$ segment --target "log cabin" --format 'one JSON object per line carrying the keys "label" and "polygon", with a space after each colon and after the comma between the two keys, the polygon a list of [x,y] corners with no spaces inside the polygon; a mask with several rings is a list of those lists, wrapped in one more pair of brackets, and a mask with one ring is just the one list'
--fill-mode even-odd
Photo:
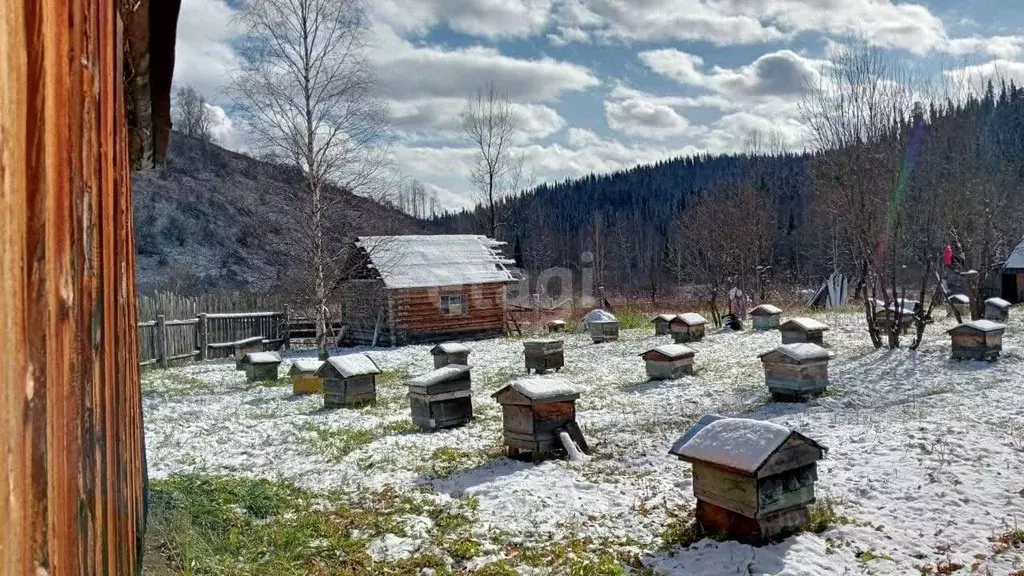
{"label": "log cabin", "polygon": [[809,519],[809,507],[815,501],[816,463],[823,458],[827,449],[804,435],[774,423],[740,418],[724,418],[714,415],[704,417],[673,444],[669,453],[692,465],[692,479],[694,494],[697,500],[696,520],[707,534],[721,534],[744,543],[760,545],[802,530]]}
{"label": "log cabin", "polygon": [[1000,277],[999,295],[1005,300],[1013,304],[1024,302],[1024,241],[1017,245],[1004,264]]}
{"label": "log cabin", "polygon": [[435,430],[459,426],[469,422],[473,418],[470,368],[465,365],[449,364],[407,381],[412,421],[423,430]]}
{"label": "log cabin", "polygon": [[376,386],[375,379],[380,370],[372,359],[363,354],[350,354],[342,356],[329,357],[316,372],[316,376],[322,378],[324,382],[324,408],[329,409],[360,405],[376,401]]}
{"label": "log cabin", "polygon": [[355,261],[349,265],[356,271],[341,290],[344,320],[342,342],[355,345],[398,345],[496,337],[503,334],[505,327],[506,286],[516,281],[509,267],[515,263],[499,252],[504,243],[480,235],[410,235],[361,237],[356,240]]}
{"label": "log cabin", "polygon": [[503,436],[508,455],[513,458],[527,451],[535,461],[545,457],[562,453],[565,449],[561,437],[561,432],[565,431],[585,452],[589,451],[575,420],[576,412],[575,403],[580,394],[569,382],[561,378],[549,377],[517,379],[492,395],[502,406],[503,416]]}
{"label": "log cabin", "polygon": [[1006,326],[990,320],[983,319],[974,321],[966,322],[948,331],[951,337],[952,351],[951,357],[956,360],[996,360],[1001,353],[1003,336]]}
{"label": "log cabin", "polygon": [[774,350],[758,355],[764,366],[767,387],[775,400],[790,401],[799,401],[808,397],[824,393],[828,385],[828,364],[832,357],[832,353],[818,345],[810,343],[783,344]]}
{"label": "log cabin", "polygon": [[985,300],[984,319],[996,322],[1005,322],[1008,320],[1011,303],[1005,299],[994,297]]}
{"label": "log cabin", "polygon": [[811,318],[803,317],[798,317],[787,320],[780,325],[780,329],[782,337],[782,343],[786,344],[806,342],[817,344],[823,347],[823,333],[828,330],[828,326],[821,322]]}
{"label": "log cabin", "polygon": [[676,343],[686,343],[700,341],[704,338],[707,321],[702,315],[692,312],[688,312],[677,316],[671,320],[670,327],[673,338]]}
{"label": "log cabin", "polygon": [[751,316],[754,329],[759,330],[774,330],[779,328],[782,310],[774,305],[768,304],[762,304],[749,311]]}
{"label": "log cabin", "polygon": [[323,379],[315,375],[322,365],[323,361],[312,359],[296,359],[292,364],[288,373],[292,380],[293,392],[294,395],[318,394],[323,393]]}
{"label": "log cabin", "polygon": [[252,352],[245,355],[243,359],[243,364],[248,382],[271,382],[278,380],[278,369],[281,363],[281,356],[276,352]]}
{"label": "log cabin", "polygon": [[646,371],[650,379],[657,380],[665,379],[670,380],[679,378],[684,375],[693,374],[693,364],[696,351],[683,344],[669,344],[650,349],[640,355],[645,361]]}
{"label": "log cabin", "polygon": [[4,0],[0,7],[0,203],[5,218],[0,228],[0,326],[7,338],[0,370],[0,452],[5,456],[0,471],[0,574],[129,576],[141,572],[145,522],[146,471],[139,372],[131,171],[154,168],[165,160],[171,124],[170,101],[179,0],[121,2]]}
{"label": "log cabin", "polygon": [[463,365],[468,365],[468,357],[471,351],[466,345],[459,343],[454,343],[450,342],[440,344],[433,347],[430,352],[433,357],[434,367],[439,368],[452,364]]}

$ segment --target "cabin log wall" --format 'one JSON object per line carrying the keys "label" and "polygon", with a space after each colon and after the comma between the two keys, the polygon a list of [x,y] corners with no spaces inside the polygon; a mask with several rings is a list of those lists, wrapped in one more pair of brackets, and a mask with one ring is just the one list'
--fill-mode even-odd
{"label": "cabin log wall", "polygon": [[[447,339],[498,337],[504,332],[504,311],[505,285],[500,283],[478,285],[388,290],[389,307],[397,344],[438,341]],[[461,294],[466,296],[466,311],[462,316],[446,316],[441,314],[439,297],[443,294]]]}

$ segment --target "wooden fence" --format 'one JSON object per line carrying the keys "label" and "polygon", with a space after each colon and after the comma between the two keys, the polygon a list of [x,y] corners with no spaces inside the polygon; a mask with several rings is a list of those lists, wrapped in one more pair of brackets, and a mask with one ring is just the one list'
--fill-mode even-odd
{"label": "wooden fence", "polygon": [[195,319],[202,313],[251,313],[269,310],[284,310],[288,304],[296,303],[285,301],[283,297],[250,292],[234,291],[223,291],[221,292],[191,296],[183,296],[169,292],[160,292],[138,297],[139,322],[156,321],[159,315],[164,315],[168,320]]}
{"label": "wooden fence", "polygon": [[233,353],[233,343],[239,340],[260,336],[268,349],[290,348],[289,314],[287,309],[283,312],[218,313],[200,313],[195,318],[167,320],[163,314],[156,315],[156,320],[138,323],[140,366],[156,365],[165,369],[170,362],[183,359],[203,360],[228,357]]}

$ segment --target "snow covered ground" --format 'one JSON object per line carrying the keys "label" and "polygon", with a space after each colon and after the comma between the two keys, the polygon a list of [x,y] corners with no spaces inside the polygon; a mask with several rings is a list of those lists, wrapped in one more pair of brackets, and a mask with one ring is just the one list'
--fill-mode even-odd
{"label": "snow covered ground", "polygon": [[[513,378],[524,377],[522,343],[512,338],[470,342],[476,421],[461,429],[423,434],[411,429],[403,377],[432,369],[429,345],[367,351],[386,372],[379,380],[376,406],[323,412],[319,396],[292,397],[290,388],[252,385],[226,361],[145,373],[143,382],[149,471],[152,478],[186,472],[282,478],[313,489],[341,489],[355,496],[387,486],[436,502],[476,499],[474,536],[487,541],[527,545],[572,537],[589,537],[601,547],[629,549],[657,574],[893,574],[944,573],[952,565],[962,565],[961,573],[1008,574],[1024,569],[1024,549],[998,545],[997,536],[1024,524],[1024,323],[1015,309],[998,363],[950,361],[947,318],[935,322],[919,351],[872,349],[860,314],[821,315],[831,328],[824,338],[832,351],[830,394],[806,404],[770,403],[757,355],[780,344],[779,332],[713,332],[696,344],[696,374],[673,381],[648,382],[639,353],[672,340],[648,330],[624,330],[619,342],[595,345],[584,335],[565,335],[565,367],[560,374],[581,390],[577,418],[595,454],[584,462],[552,461],[534,465],[500,456],[500,409],[490,395]],[[708,413],[764,419],[795,429],[829,447],[828,457],[819,464],[818,494],[848,519],[819,534],[805,533],[763,548],[705,540],[686,548],[661,541],[667,525],[694,506],[689,465],[667,455],[670,445],[698,418]],[[414,555],[433,527],[420,524],[369,544],[369,553],[381,558]],[[483,547],[481,554],[500,558],[502,547]]]}

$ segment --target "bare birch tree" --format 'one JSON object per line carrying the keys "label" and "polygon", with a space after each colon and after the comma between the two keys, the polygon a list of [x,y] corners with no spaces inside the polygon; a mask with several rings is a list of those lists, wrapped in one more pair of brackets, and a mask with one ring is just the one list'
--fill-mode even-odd
{"label": "bare birch tree", "polygon": [[331,321],[330,301],[345,279],[344,223],[335,220],[333,215],[345,215],[351,193],[378,199],[385,193],[388,148],[387,111],[375,93],[375,76],[366,56],[368,23],[360,0],[248,0],[238,17],[243,28],[242,67],[233,85],[234,97],[257,150],[285,161],[301,174],[301,186],[281,191],[275,211],[282,220],[280,241],[286,245],[303,279],[315,319],[317,348],[322,357],[327,354]]}
{"label": "bare birch tree", "polygon": [[476,158],[469,174],[470,179],[487,211],[489,235],[496,237],[499,225],[498,204],[503,197],[519,188],[523,183],[524,156],[513,151],[513,142],[519,131],[521,121],[514,109],[507,93],[499,92],[493,83],[488,83],[471,98],[461,115],[462,129],[465,137],[473,146]]}
{"label": "bare birch tree", "polygon": [[175,91],[174,104],[174,120],[176,130],[188,136],[198,139],[203,142],[213,142],[212,128],[213,116],[204,97],[197,92],[192,86],[181,86]]}

